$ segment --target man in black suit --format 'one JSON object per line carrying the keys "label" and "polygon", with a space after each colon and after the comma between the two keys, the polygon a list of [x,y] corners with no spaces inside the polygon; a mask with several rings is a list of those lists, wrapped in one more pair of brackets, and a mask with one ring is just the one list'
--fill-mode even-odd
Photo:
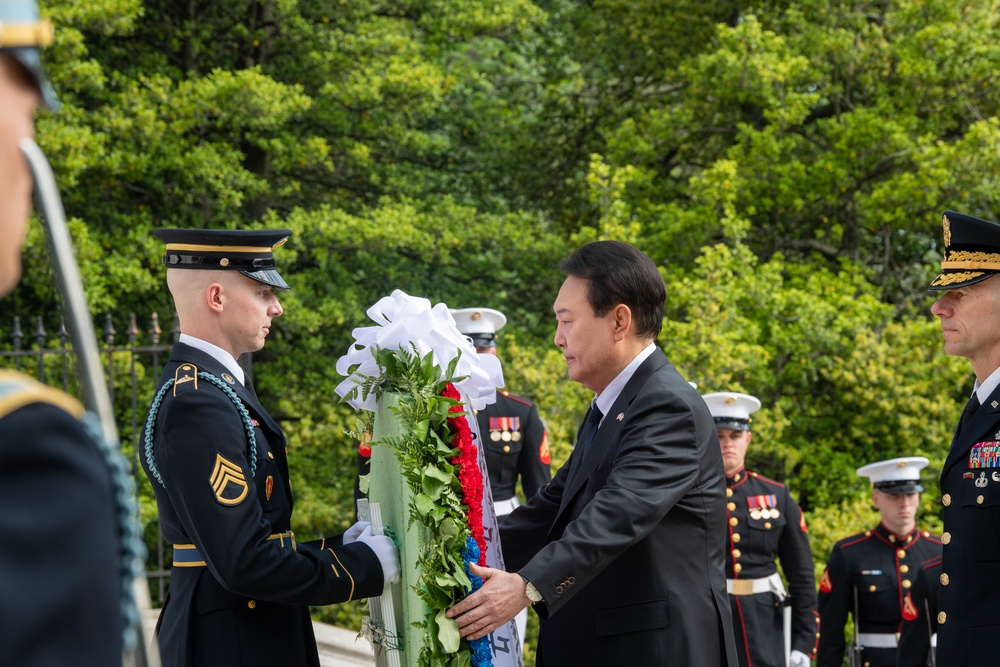
{"label": "man in black suit", "polygon": [[[101,442],[85,425],[83,406],[68,395],[18,372],[0,370],[0,627],[0,666],[19,667],[58,665],[103,666],[121,664],[124,645],[123,631],[138,619],[125,568],[131,566],[125,533],[126,523],[135,517],[124,505],[135,498],[125,463],[117,449]],[[40,19],[35,0],[6,0],[0,3],[0,286],[0,298],[9,294],[20,282],[22,249],[29,223],[33,177],[19,143],[34,136],[33,116],[37,107],[55,105],[52,90],[40,67],[39,50],[52,40],[52,24]],[[122,611],[129,611],[128,625]]]}
{"label": "man in black suit", "polygon": [[665,286],[655,264],[644,253],[625,243],[601,240],[578,249],[559,266],[566,276],[553,307],[557,321],[555,341],[566,359],[569,377],[597,394],[568,463],[532,499],[509,515],[501,529],[501,543],[509,572],[475,567],[474,572],[484,578],[484,586],[447,612],[458,621],[461,634],[472,639],[484,636],[531,603],[542,618],[537,659],[538,666],[631,665],[737,666],[724,568],[726,523],[725,478],[715,425],[704,401],[653,344],[664,319]]}
{"label": "man in black suit", "polygon": [[379,595],[398,572],[397,554],[389,537],[373,536],[369,525],[357,523],[342,537],[297,544],[291,528],[293,499],[290,488],[284,433],[259,402],[251,382],[237,361],[241,354],[262,349],[273,320],[284,312],[274,292],[289,288],[276,269],[271,248],[286,241],[290,230],[216,230],[160,229],[156,235],[166,243],[167,282],[176,307],[182,333],[161,376],[143,433],[142,463],[156,495],[161,533],[174,546],[169,593],[158,622],[158,637],[163,667],[320,665],[307,605],[323,605]]}
{"label": "man in black suit", "polygon": [[968,358],[975,376],[974,390],[957,427],[941,475],[941,485],[944,527],[937,656],[946,657],[948,666],[967,667],[998,664],[994,639],[1000,632],[1000,464],[1000,338],[1000,279],[992,279],[1000,270],[1000,224],[947,210],[943,216],[945,250],[941,274],[931,283],[930,290],[945,290],[930,310],[940,320],[946,354]]}

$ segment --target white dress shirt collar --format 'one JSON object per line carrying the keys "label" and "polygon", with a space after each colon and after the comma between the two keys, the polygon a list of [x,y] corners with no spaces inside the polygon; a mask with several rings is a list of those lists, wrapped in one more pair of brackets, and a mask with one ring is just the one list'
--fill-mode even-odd
{"label": "white dress shirt collar", "polygon": [[605,417],[637,369],[656,349],[652,341],[612,380],[601,394],[595,397],[594,402]]}
{"label": "white dress shirt collar", "polygon": [[181,333],[178,342],[183,343],[200,350],[211,356],[225,366],[241,384],[245,385],[245,375],[242,368],[233,357],[230,353],[211,343],[187,334]]}

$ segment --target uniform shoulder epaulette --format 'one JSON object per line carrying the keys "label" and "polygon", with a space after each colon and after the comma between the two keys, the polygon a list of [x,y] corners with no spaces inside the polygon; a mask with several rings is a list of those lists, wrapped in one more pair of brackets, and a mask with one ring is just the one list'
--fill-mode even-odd
{"label": "uniform shoulder epaulette", "polygon": [[176,396],[179,390],[185,390],[189,388],[196,390],[198,389],[198,369],[194,364],[188,363],[182,363],[175,371],[173,390],[173,395]]}
{"label": "uniform shoulder epaulette", "polygon": [[785,488],[785,485],[782,483],[764,476],[750,470],[749,475],[758,480],[781,488]]}
{"label": "uniform shoulder epaulette", "polygon": [[36,403],[43,403],[53,405],[78,418],[83,417],[85,410],[81,403],[72,397],[57,389],[48,386],[23,374],[13,371],[0,371],[0,418],[24,406]]}
{"label": "uniform shoulder epaulette", "polygon": [[510,399],[523,404],[530,407],[534,404],[527,399],[517,395],[504,391],[502,391],[503,395]]}

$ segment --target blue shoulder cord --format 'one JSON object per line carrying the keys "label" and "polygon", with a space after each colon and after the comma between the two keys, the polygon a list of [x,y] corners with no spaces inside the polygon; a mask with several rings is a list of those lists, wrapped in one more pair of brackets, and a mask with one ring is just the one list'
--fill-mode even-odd
{"label": "blue shoulder cord", "polygon": [[110,470],[120,535],[120,566],[122,587],[121,596],[121,609],[123,620],[123,638],[125,651],[134,651],[138,645],[142,620],[135,596],[134,582],[141,575],[146,553],[138,517],[137,489],[129,464],[118,447],[111,445],[103,435],[98,417],[93,413],[87,411],[81,420],[87,434],[102,453]]}
{"label": "blue shoulder cord", "polygon": [[[251,478],[255,475],[257,461],[256,448],[256,441],[251,418],[242,401],[230,387],[217,377],[209,373],[203,371],[198,373],[199,377],[219,387],[235,405],[242,419],[249,443],[248,450]],[[174,383],[175,379],[169,379],[160,389],[154,398],[144,427],[144,445],[145,457],[149,471],[158,482],[165,488],[163,480],[155,464],[153,454],[153,432],[157,415],[166,392]]]}

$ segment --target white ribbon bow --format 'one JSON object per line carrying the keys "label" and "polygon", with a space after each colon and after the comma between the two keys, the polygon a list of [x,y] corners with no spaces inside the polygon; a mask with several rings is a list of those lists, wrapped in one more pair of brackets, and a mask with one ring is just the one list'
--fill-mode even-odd
{"label": "white ribbon bow", "polygon": [[[422,357],[432,351],[435,365],[441,370],[441,380],[445,379],[444,372],[455,357],[460,357],[454,373],[458,377],[467,376],[465,380],[455,383],[456,387],[476,411],[496,401],[496,388],[504,386],[501,364],[494,355],[478,354],[470,340],[458,331],[454,320],[446,305],[441,303],[431,307],[430,300],[410,296],[400,290],[394,290],[390,296],[384,297],[367,310],[367,314],[378,326],[358,327],[352,333],[355,340],[346,354],[337,361],[336,371],[348,377],[336,387],[337,394],[343,397],[364,383],[366,377],[378,377],[382,372],[374,357],[374,349],[403,349]],[[348,402],[353,408],[376,411],[376,397],[373,393],[363,400],[360,389]],[[348,373],[356,365],[354,372]]]}

